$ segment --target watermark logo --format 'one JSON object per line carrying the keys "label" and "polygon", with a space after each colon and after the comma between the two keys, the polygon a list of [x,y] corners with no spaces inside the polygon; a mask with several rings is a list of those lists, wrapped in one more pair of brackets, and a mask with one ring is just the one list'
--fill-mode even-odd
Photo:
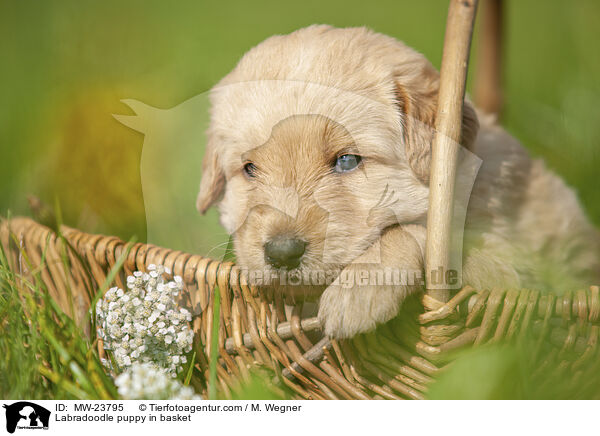
{"label": "watermark logo", "polygon": [[[355,93],[319,84],[281,80],[261,80],[223,85],[208,93],[200,94],[170,109],[159,109],[134,100],[124,100],[135,115],[115,115],[116,120],[145,135],[141,161],[141,175],[147,223],[147,242],[214,258],[228,258],[235,247],[238,265],[244,269],[251,284],[264,287],[274,283],[285,286],[328,286],[334,282],[346,288],[366,286],[419,286],[425,284],[432,288],[459,289],[462,285],[462,259],[464,225],[472,187],[481,163],[480,159],[464,147],[460,147],[452,219],[451,263],[445,271],[436,270],[427,276],[413,264],[382,257],[379,247],[379,239],[385,229],[407,225],[426,226],[428,188],[409,167],[406,154],[406,139],[402,134],[407,125],[419,125],[425,139],[432,135],[433,128],[402,114],[402,128],[397,127],[401,115],[396,108]],[[201,219],[195,208],[200,176],[200,162],[205,162],[199,207],[204,212],[219,203],[220,222],[225,230],[217,224],[217,214],[213,212]],[[242,97],[245,103],[236,107],[236,116],[223,112],[224,102]],[[264,104],[265,95],[277,101],[272,104]],[[420,257],[410,253],[398,259]],[[353,271],[344,271],[344,266],[352,265]],[[207,142],[207,129],[212,139]],[[227,243],[230,235],[234,243]]]}
{"label": "watermark logo", "polygon": [[34,430],[39,429],[47,430],[49,427],[49,423],[51,412],[45,408],[32,402],[21,401],[8,405],[4,404],[6,419],[6,429],[8,433],[14,433],[16,429]]}

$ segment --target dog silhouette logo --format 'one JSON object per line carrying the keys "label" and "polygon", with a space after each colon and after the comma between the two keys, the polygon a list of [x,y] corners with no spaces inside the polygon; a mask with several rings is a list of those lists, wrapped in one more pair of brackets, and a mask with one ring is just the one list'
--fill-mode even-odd
{"label": "dog silhouette logo", "polygon": [[48,429],[51,412],[43,407],[31,402],[22,401],[8,405],[4,405],[6,417],[6,428],[9,433],[14,433],[16,429]]}

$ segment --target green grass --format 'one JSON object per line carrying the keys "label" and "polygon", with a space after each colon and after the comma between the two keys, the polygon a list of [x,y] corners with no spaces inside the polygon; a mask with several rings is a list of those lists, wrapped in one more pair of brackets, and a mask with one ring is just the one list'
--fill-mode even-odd
{"label": "green grass", "polygon": [[217,367],[218,361],[217,357],[218,343],[218,334],[215,333],[219,331],[220,325],[220,305],[221,301],[220,294],[218,287],[215,287],[213,295],[214,300],[213,307],[212,333],[211,340],[211,357],[209,365],[208,399],[217,399]]}
{"label": "green grass", "polygon": [[21,266],[33,272],[34,280],[29,280],[18,272],[15,265],[10,265],[3,249],[0,253],[0,353],[0,398],[65,399],[111,399],[117,396],[116,390],[111,378],[106,374],[99,359],[94,335],[87,337],[82,328],[63,312],[49,293],[39,275],[44,262],[39,267],[31,265],[24,252],[21,257]]}
{"label": "green grass", "polygon": [[535,353],[539,342],[532,337],[527,337],[513,343],[492,344],[465,350],[454,356],[454,360],[429,387],[428,399],[490,400],[507,399],[521,400],[540,399],[600,399],[600,363],[595,358],[579,366],[576,371],[567,370],[562,364],[564,358],[575,358],[567,353],[551,357],[550,350],[544,350],[540,354]]}
{"label": "green grass", "polygon": [[[113,374],[102,365],[98,352],[94,310],[78,324],[62,310],[50,294],[41,276],[41,272],[47,265],[45,252],[39,265],[31,263],[25,251],[19,250],[19,264],[11,264],[1,244],[0,247],[0,375],[0,399],[119,399],[113,378],[118,372],[117,368]],[[271,382],[275,373],[264,369],[252,370],[249,379],[239,381],[239,385],[232,390],[232,399],[281,399],[289,397],[290,391]],[[121,269],[129,251],[125,250],[107,275],[105,282],[98,289],[78,290],[89,292],[92,299],[92,307],[110,286]],[[208,399],[226,398],[217,382],[217,358],[210,360],[208,387]],[[202,386],[202,376],[195,367],[195,354],[191,354],[190,365],[178,376],[185,385]],[[219,315],[219,294],[217,289],[212,341],[213,350],[218,347]],[[70,268],[68,257],[62,252],[62,268]],[[18,271],[32,271],[31,276]],[[18,241],[12,240],[13,247]],[[66,292],[71,296],[71,289]]]}

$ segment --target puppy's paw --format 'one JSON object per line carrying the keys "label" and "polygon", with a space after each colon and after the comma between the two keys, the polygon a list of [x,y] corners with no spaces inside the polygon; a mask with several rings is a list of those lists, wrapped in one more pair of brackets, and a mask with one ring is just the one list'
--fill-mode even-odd
{"label": "puppy's paw", "polygon": [[423,266],[422,244],[418,242],[425,239],[425,230],[419,226],[393,227],[383,233],[381,239],[371,247],[353,263],[346,266],[335,281],[323,293],[320,300],[318,317],[327,335],[334,338],[348,338],[375,329],[377,325],[388,321],[396,316],[404,299],[410,294],[421,288],[421,274]]}
{"label": "puppy's paw", "polygon": [[[387,322],[398,314],[400,307],[407,295],[412,291],[411,287],[399,285],[379,285],[363,284],[355,281],[352,286],[341,284],[347,280],[337,280],[326,289],[320,298],[318,317],[324,329],[325,334],[331,337],[340,339],[353,337],[358,334],[373,330],[379,324]],[[351,265],[342,272],[348,277],[360,278],[360,269],[355,265]]]}

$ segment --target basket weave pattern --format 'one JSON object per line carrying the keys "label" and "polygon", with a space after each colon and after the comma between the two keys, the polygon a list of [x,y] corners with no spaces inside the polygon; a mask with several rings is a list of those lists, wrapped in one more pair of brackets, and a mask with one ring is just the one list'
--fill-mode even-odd
{"label": "basket weave pattern", "polygon": [[[335,341],[323,337],[320,324],[316,318],[301,319],[302,306],[286,311],[282,300],[269,301],[253,287],[248,285],[234,264],[142,243],[133,244],[130,248],[120,238],[89,234],[64,226],[60,231],[70,247],[50,229],[27,218],[14,218],[0,225],[0,240],[14,270],[31,279],[31,268],[41,267],[40,275],[48,290],[64,311],[82,324],[94,295],[106,279],[108,272],[129,248],[121,273],[116,276],[114,285],[124,288],[125,276],[136,270],[145,271],[150,264],[162,264],[184,279],[186,290],[182,303],[189,307],[193,314],[197,367],[208,380],[208,363],[214,351],[219,354],[218,379],[222,391],[228,396],[241,378],[246,378],[254,366],[273,368],[279,379],[293,390],[298,399],[423,399],[428,386],[451,357],[451,353],[464,347],[517,338],[531,332],[536,339],[541,366],[558,361],[563,372],[577,379],[585,379],[585,371],[578,370],[590,359],[597,359],[600,322],[600,292],[597,286],[559,296],[528,290],[476,290],[467,286],[458,292],[445,304],[432,311],[424,311],[422,307],[436,307],[426,296],[409,301],[399,316],[374,332],[343,341]],[[221,294],[219,348],[211,351],[210,343],[215,289],[218,285]],[[65,254],[69,261],[67,270],[63,263]],[[207,388],[205,384],[195,387],[201,391]]]}

